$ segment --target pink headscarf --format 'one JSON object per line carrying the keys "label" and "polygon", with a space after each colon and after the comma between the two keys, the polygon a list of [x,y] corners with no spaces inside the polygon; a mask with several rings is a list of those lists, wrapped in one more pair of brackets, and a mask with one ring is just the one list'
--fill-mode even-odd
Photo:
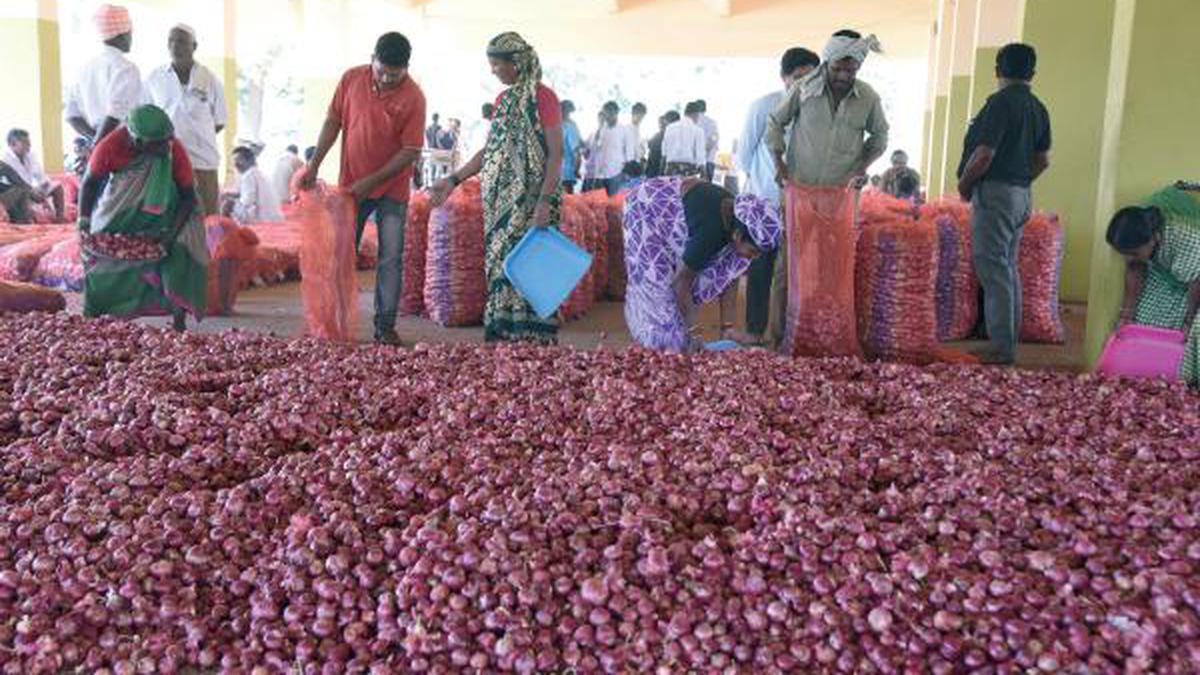
{"label": "pink headscarf", "polygon": [[101,39],[105,41],[132,31],[132,22],[128,10],[123,6],[104,4],[99,7],[94,17],[95,24]]}

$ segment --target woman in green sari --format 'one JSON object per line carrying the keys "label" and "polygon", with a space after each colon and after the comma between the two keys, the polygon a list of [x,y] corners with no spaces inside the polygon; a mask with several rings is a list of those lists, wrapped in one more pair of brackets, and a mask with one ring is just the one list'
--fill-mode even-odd
{"label": "woman in green sari", "polygon": [[431,187],[432,204],[440,206],[459,183],[476,174],[480,174],[484,214],[487,297],[484,314],[485,341],[556,342],[558,323],[556,319],[541,320],[503,274],[503,261],[530,228],[558,224],[562,199],[560,179],[563,150],[561,106],[555,93],[540,82],[542,74],[537,53],[518,33],[506,32],[494,38],[488,45],[487,54],[493,74],[508,88],[498,97],[486,146],[459,170]]}
{"label": "woman in green sari", "polygon": [[1200,323],[1196,319],[1200,303],[1200,204],[1189,194],[1175,188],[1169,188],[1152,196],[1144,206],[1123,208],[1116,213],[1109,224],[1106,237],[1108,243],[1127,260],[1127,269],[1121,321],[1184,331],[1186,335],[1186,351],[1180,371],[1181,380],[1200,388]]}
{"label": "woman in green sari", "polygon": [[147,105],[133,110],[124,126],[106,136],[94,150],[81,188],[79,218],[85,276],[84,315],[91,317],[105,315],[127,318],[152,315],[172,315],[175,330],[185,329],[187,312],[200,319],[206,306],[206,270],[208,259],[204,227],[196,212],[196,197],[192,168],[182,144],[173,137],[173,127],[167,114],[157,106]]}

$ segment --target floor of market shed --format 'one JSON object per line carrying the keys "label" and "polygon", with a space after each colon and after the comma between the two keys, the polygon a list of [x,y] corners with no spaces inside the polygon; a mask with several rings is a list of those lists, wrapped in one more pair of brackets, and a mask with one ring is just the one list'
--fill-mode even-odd
{"label": "floor of market shed", "polygon": [[[272,333],[281,337],[299,336],[305,330],[299,282],[247,289],[238,296],[234,316],[208,318],[192,329],[202,333],[215,333],[231,329]],[[1017,366],[1026,368],[1077,371],[1083,370],[1082,345],[1086,313],[1083,305],[1064,305],[1062,311],[1068,341],[1061,345],[1020,345]],[[600,302],[582,319],[566,323],[560,333],[560,344],[591,350],[602,344],[607,347],[622,347],[631,343],[624,321],[621,302]],[[427,319],[401,316],[396,327],[404,342],[482,343],[481,327],[444,328]],[[359,277],[360,307],[359,340],[370,341],[374,278],[374,272],[360,272]],[[703,308],[701,316],[709,339],[716,339],[719,323],[717,308],[715,302]],[[142,319],[148,325],[166,325],[167,319]],[[76,295],[69,306],[78,313],[79,303]],[[745,305],[739,300],[739,328]],[[956,343],[954,347],[971,348],[972,343]]]}

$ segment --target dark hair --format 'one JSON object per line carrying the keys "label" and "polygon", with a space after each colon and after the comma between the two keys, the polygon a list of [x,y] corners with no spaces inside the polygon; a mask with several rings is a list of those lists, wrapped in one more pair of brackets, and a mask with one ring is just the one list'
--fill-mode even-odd
{"label": "dark hair", "polygon": [[494,105],[491,103],[484,103],[481,107],[481,114],[483,118],[487,119],[491,119],[494,113],[495,109]]}
{"label": "dark hair", "polygon": [[574,103],[568,99],[562,100],[560,105],[561,111],[564,115],[572,113],[576,110]]}
{"label": "dark hair", "polygon": [[374,53],[377,60],[384,65],[390,67],[408,67],[411,54],[411,44],[405,36],[397,32],[389,32],[381,35],[376,44]]}
{"label": "dark hair", "polygon": [[833,37],[844,37],[854,39],[861,39],[862,37],[861,33],[850,29],[843,29],[833,33]]}
{"label": "dark hair", "polygon": [[644,114],[647,112],[647,108],[645,104],[640,102],[637,102],[632,106],[631,111],[632,113],[637,114],[639,113]]}
{"label": "dark hair", "polygon": [[602,107],[603,111],[607,112],[618,113],[620,109],[619,105],[614,101],[611,100],[604,103]]}
{"label": "dark hair", "polygon": [[232,155],[236,158],[236,156],[241,155],[245,156],[251,163],[256,163],[256,160],[254,152],[251,148],[243,146],[238,146],[232,151]]}
{"label": "dark hair", "polygon": [[702,110],[698,102],[694,101],[686,104],[684,111],[684,115],[689,115],[696,114],[702,112]]}
{"label": "dark hair", "polygon": [[908,159],[908,154],[905,150],[901,149],[897,149],[891,154],[891,158],[894,162],[898,155],[902,155],[906,159]]}
{"label": "dark hair", "polygon": [[919,185],[916,176],[911,173],[903,173],[897,178],[896,185],[897,197],[906,197],[915,195],[919,189]]}
{"label": "dark hair", "polygon": [[702,113],[707,111],[707,107],[705,99],[698,99],[694,102],[697,107],[697,111]]}
{"label": "dark hair", "polygon": [[295,144],[291,144],[287,146],[286,150],[291,153],[298,154],[299,150],[298,148]]}
{"label": "dark hair", "polygon": [[664,114],[664,118],[668,123],[672,123],[676,122],[680,120],[681,116],[679,112],[674,110],[671,110]]}
{"label": "dark hair", "polygon": [[19,140],[29,140],[29,134],[25,129],[14,128],[7,133],[7,143],[11,144]]}
{"label": "dark hair", "polygon": [[1000,49],[996,57],[996,68],[999,75],[1004,78],[1027,81],[1033,78],[1036,65],[1036,52],[1033,47],[1022,43],[1010,43]]}
{"label": "dark hair", "polygon": [[1161,213],[1156,207],[1142,207],[1132,206],[1123,208],[1116,212],[1110,221],[1106,234],[1106,242],[1119,252],[1129,252],[1146,245],[1163,226],[1163,218]]}
{"label": "dark hair", "polygon": [[781,58],[780,67],[780,73],[781,77],[786,77],[799,68],[807,66],[815,67],[819,65],[820,59],[818,55],[808,49],[800,47],[793,47],[785,52]]}
{"label": "dark hair", "polygon": [[306,161],[311,161],[315,155],[316,150],[316,146],[310,146],[305,149],[304,153],[304,157]]}
{"label": "dark hair", "polygon": [[639,177],[643,175],[643,168],[641,162],[637,161],[629,161],[624,164],[622,171],[626,176],[633,178]]}

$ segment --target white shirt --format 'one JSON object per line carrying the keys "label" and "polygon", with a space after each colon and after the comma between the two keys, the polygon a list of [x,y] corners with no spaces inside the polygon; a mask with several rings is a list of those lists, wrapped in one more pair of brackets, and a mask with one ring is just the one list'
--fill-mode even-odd
{"label": "white shirt", "polygon": [[32,150],[27,153],[24,161],[17,157],[11,148],[6,148],[0,160],[9,167],[29,186],[36,189],[42,188],[50,182],[42,167],[35,156]]}
{"label": "white shirt", "polygon": [[145,81],[144,100],[165,110],[172,120],[175,134],[187,151],[194,169],[204,171],[216,171],[219,167],[220,158],[216,137],[216,127],[226,125],[227,115],[222,84],[209,69],[199,64],[193,64],[186,87],[182,84],[171,65],[167,64],[153,70]]}
{"label": "white shirt", "polygon": [[278,160],[272,175],[271,184],[273,194],[278,200],[285,201],[290,197],[291,181],[295,174],[305,163],[296,155],[286,151]]}
{"label": "white shirt", "polygon": [[666,128],[663,137],[662,150],[665,163],[685,163],[700,166],[704,164],[706,155],[705,144],[705,134],[702,128],[688,117],[683,117],[678,121],[671,124]]}
{"label": "white shirt", "polygon": [[599,131],[597,145],[594,151],[598,153],[595,178],[602,179],[607,179],[619,176],[623,170],[626,153],[626,145],[627,133],[620,127],[604,125]]}
{"label": "white shirt", "polygon": [[701,114],[699,124],[705,133],[706,141],[706,162],[715,162],[718,150],[719,135],[717,124],[714,120],[706,115]]}
{"label": "white shirt", "polygon": [[626,162],[638,161],[642,158],[640,132],[638,127],[632,124],[628,124],[620,127],[623,134],[622,144],[623,154],[623,160],[622,167]]}
{"label": "white shirt", "polygon": [[142,101],[142,85],[139,68],[117,48],[105,44],[100,55],[84,66],[77,81],[70,90],[65,107],[65,118],[81,117],[98,130],[108,116],[124,122],[129,112]]}
{"label": "white shirt", "polygon": [[241,223],[274,222],[282,220],[278,199],[274,196],[272,188],[257,166],[253,166],[239,176],[239,195],[233,210],[233,218]]}

